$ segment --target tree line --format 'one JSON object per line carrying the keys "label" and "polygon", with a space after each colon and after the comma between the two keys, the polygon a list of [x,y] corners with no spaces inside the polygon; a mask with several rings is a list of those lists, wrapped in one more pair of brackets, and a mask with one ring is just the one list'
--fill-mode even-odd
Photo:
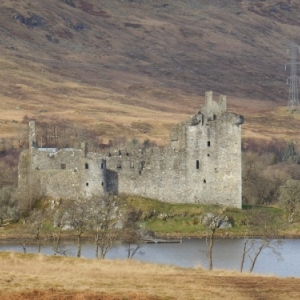
{"label": "tree line", "polygon": [[300,203],[300,170],[299,166],[300,162],[300,157],[295,142],[290,142],[280,153],[268,152],[262,152],[262,153],[244,150],[242,158],[242,164],[243,204],[256,205],[271,205],[283,208],[287,214],[287,218],[290,223],[294,221],[299,209]]}
{"label": "tree line", "polygon": [[109,250],[113,247],[116,242],[121,242],[125,247],[127,252],[127,256],[130,260],[142,246],[145,242],[145,238],[150,233],[140,229],[136,222],[138,214],[135,210],[124,205],[120,202],[118,197],[112,194],[85,199],[50,201],[45,201],[36,203],[35,207],[28,216],[23,218],[23,226],[19,227],[17,234],[20,238],[24,253],[26,253],[28,242],[34,242],[37,246],[37,252],[40,253],[44,244],[51,245],[54,255],[68,255],[68,251],[61,243],[63,239],[65,240],[77,238],[77,257],[81,257],[82,245],[83,237],[93,241],[95,248],[95,258],[100,259],[104,259]]}

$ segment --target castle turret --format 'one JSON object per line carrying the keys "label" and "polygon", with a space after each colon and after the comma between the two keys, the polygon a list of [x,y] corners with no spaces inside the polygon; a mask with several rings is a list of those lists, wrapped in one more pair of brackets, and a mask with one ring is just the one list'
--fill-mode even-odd
{"label": "castle turret", "polygon": [[29,149],[30,151],[32,147],[37,148],[36,136],[35,121],[30,121],[29,124]]}
{"label": "castle turret", "polygon": [[227,108],[227,100],[225,95],[220,95],[219,99],[219,103],[220,111],[222,112],[226,112]]}
{"label": "castle turret", "polygon": [[212,102],[213,98],[213,92],[212,91],[209,91],[205,92],[205,100],[206,104],[210,104],[208,103]]}
{"label": "castle turret", "polygon": [[85,157],[87,157],[87,153],[88,151],[86,142],[82,142],[81,145],[82,156]]}
{"label": "castle turret", "polygon": [[226,96],[224,95],[220,95],[219,100],[218,102],[213,100],[213,91],[209,91],[205,93],[205,104],[201,107],[201,112],[207,120],[215,120],[217,116],[219,116],[224,113],[225,113],[227,109],[227,105]]}

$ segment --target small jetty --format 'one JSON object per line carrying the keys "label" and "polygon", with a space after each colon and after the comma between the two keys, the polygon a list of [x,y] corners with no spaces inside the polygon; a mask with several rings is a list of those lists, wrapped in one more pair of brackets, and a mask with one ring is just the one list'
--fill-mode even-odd
{"label": "small jetty", "polygon": [[147,239],[144,239],[145,243],[150,244],[166,243],[182,243],[182,239],[174,240],[176,239],[162,239],[151,238]]}

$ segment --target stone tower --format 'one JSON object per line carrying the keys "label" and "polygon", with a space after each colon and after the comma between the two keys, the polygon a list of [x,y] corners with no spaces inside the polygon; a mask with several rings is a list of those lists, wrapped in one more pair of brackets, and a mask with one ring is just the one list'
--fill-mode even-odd
{"label": "stone tower", "polygon": [[29,149],[31,149],[31,147],[37,148],[36,134],[35,121],[30,121],[29,124]]}

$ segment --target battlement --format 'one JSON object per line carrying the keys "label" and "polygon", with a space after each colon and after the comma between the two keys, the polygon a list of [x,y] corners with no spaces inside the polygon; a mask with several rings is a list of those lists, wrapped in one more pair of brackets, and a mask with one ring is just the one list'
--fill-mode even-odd
{"label": "battlement", "polygon": [[244,123],[244,117],[227,111],[226,96],[221,95],[218,102],[213,100],[213,91],[208,91],[205,95],[205,104],[202,106],[200,111],[188,120],[175,125],[172,129],[170,133],[170,141],[172,149],[181,150],[186,149],[187,145],[187,141],[190,137],[186,133],[190,131],[189,127],[198,127],[197,131],[200,131],[203,135],[207,134],[205,132],[209,135],[211,130],[209,128],[214,128],[214,132],[218,127],[220,122],[223,122],[223,126],[228,123],[229,124],[238,126]]}
{"label": "battlement", "polygon": [[214,119],[227,111],[227,100],[225,95],[220,95],[219,100],[218,102],[213,100],[213,91],[209,91],[205,93],[205,103],[201,108],[201,113],[203,114],[206,119]]}

